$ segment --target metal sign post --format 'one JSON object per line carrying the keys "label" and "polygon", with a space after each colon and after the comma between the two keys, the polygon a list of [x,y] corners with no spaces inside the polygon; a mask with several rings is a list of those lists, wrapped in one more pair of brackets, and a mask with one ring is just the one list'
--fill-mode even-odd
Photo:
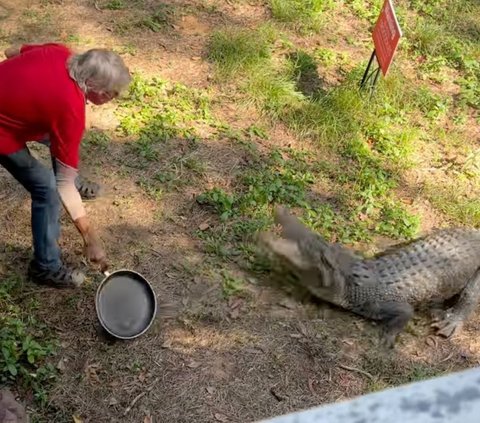
{"label": "metal sign post", "polygon": [[[380,67],[378,66],[378,62],[376,58],[376,53],[374,49],[362,79],[360,86],[363,90],[368,82],[370,82],[370,89],[373,90],[378,80],[380,72]],[[375,61],[376,66],[371,70]]]}
{"label": "metal sign post", "polygon": [[[370,81],[369,85],[372,92],[376,85],[381,71],[386,76],[398,46],[402,33],[400,26],[398,22],[392,2],[392,0],[385,0],[378,19],[373,31],[372,36],[374,44],[374,50],[369,61],[367,68],[363,76],[360,86],[364,89]],[[371,72],[372,65],[375,60],[377,66]]]}

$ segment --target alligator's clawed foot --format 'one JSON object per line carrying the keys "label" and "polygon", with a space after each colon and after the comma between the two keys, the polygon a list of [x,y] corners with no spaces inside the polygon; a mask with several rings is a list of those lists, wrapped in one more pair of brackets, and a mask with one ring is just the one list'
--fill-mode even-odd
{"label": "alligator's clawed foot", "polygon": [[433,323],[437,323],[446,318],[446,313],[444,309],[440,308],[432,308],[430,312],[431,319]]}
{"label": "alligator's clawed foot", "polygon": [[457,316],[450,314],[452,313],[447,313],[443,320],[437,320],[430,326],[437,329],[436,334],[445,338],[450,338],[460,331],[463,325],[463,321]]}
{"label": "alligator's clawed foot", "polygon": [[394,349],[394,347],[396,339],[396,334],[391,333],[386,331],[382,331],[380,338],[380,345],[383,349],[390,350]]}

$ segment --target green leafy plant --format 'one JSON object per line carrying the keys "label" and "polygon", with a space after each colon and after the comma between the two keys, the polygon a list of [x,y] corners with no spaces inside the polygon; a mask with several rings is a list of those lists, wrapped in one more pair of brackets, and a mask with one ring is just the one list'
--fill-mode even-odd
{"label": "green leafy plant", "polygon": [[48,360],[55,354],[58,345],[55,339],[51,337],[47,327],[34,317],[32,309],[25,312],[17,305],[11,293],[19,282],[17,278],[13,277],[3,281],[0,287],[0,378],[3,383],[16,383],[24,389],[32,389],[37,400],[44,404],[46,400],[46,390],[55,379],[56,375],[56,370]]}

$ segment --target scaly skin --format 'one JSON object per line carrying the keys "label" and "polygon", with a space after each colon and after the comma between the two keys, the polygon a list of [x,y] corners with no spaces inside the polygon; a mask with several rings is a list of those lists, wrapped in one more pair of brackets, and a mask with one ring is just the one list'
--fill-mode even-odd
{"label": "scaly skin", "polygon": [[461,229],[440,230],[406,244],[397,246],[372,258],[364,258],[339,245],[331,245],[282,208],[277,207],[275,221],[282,226],[282,238],[278,239],[269,234],[263,234],[262,239],[268,249],[289,264],[291,269],[298,275],[300,282],[316,296],[367,318],[383,322],[384,332],[384,345],[392,347],[398,334],[402,331],[416,309],[432,307],[459,295],[459,299],[452,308],[446,311],[443,319],[432,325],[438,329],[437,334],[449,338],[461,328],[465,320],[472,314],[480,299],[480,231]]}

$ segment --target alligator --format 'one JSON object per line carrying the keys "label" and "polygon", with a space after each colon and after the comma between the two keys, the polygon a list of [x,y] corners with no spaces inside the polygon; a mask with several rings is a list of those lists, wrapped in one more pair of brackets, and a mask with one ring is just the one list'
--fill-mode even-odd
{"label": "alligator", "polygon": [[[381,342],[385,347],[393,348],[396,340],[416,311],[429,308],[435,317],[431,326],[436,329],[436,334],[448,339],[460,331],[464,323],[473,313],[480,299],[480,231],[466,228],[452,228],[438,229],[410,241],[395,245],[371,257],[367,257],[338,243],[329,243],[322,236],[308,228],[303,222],[284,207],[276,205],[274,215],[276,224],[281,227],[281,236],[276,236],[274,231],[262,232],[258,238],[259,245],[274,259],[279,260],[295,275],[301,285],[317,298],[360,316],[381,323]],[[446,307],[447,302],[452,302],[451,307]]]}

